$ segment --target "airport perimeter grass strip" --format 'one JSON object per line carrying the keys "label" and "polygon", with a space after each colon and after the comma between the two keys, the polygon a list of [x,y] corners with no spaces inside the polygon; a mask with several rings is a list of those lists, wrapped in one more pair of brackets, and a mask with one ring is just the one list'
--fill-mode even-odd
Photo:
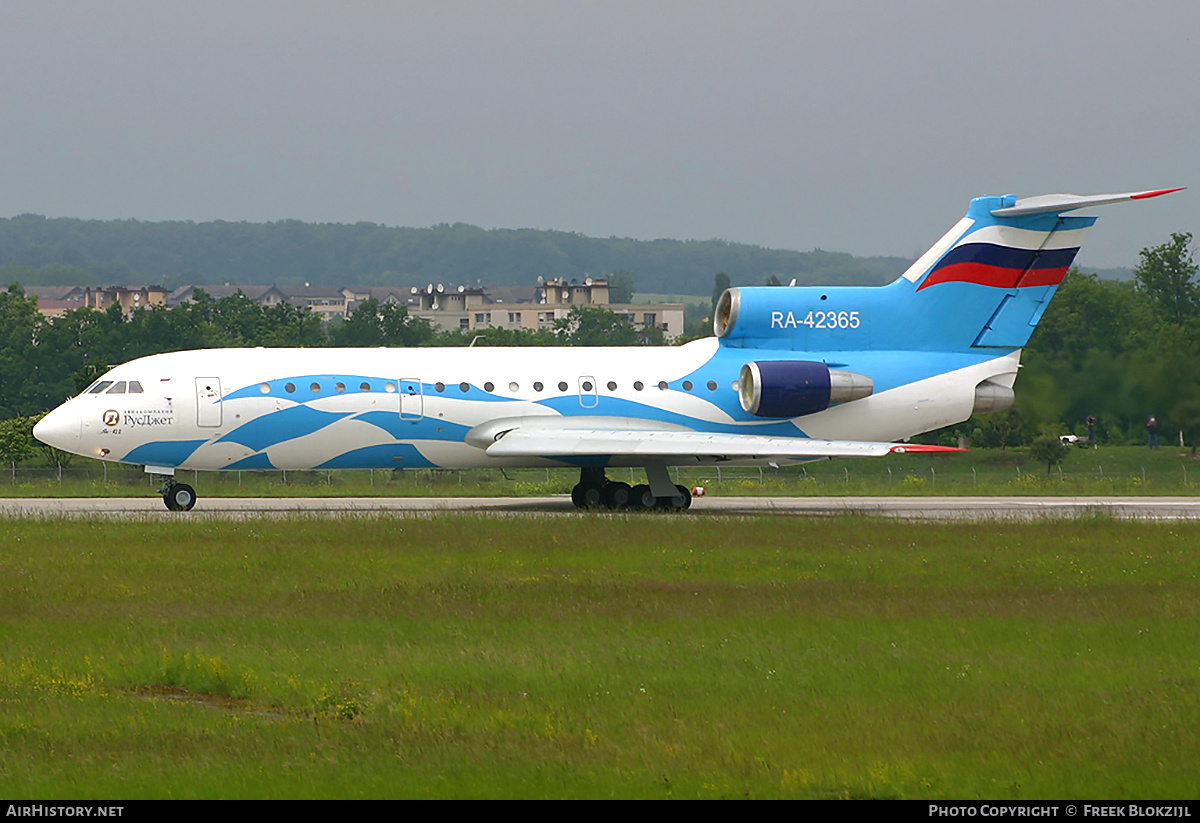
{"label": "airport perimeter grass strip", "polygon": [[1200,747],[1200,526],[1119,523],[1103,518],[1029,524],[910,524],[849,517],[805,521],[792,518],[378,518],[215,521],[16,520],[0,523],[0,790],[7,798],[272,797],[604,797],[1187,798],[1196,795],[1195,753]]}

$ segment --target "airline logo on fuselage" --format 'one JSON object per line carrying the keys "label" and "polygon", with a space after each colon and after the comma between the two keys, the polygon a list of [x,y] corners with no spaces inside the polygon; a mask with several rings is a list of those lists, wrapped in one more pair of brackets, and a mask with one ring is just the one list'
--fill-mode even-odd
{"label": "airline logo on fuselage", "polygon": [[123,422],[125,426],[136,427],[169,426],[174,422],[172,410],[155,410],[126,412],[123,417]]}
{"label": "airline logo on fuselage", "polygon": [[104,412],[102,416],[103,425],[107,428],[100,433],[120,433],[118,426],[129,427],[158,427],[171,426],[174,422],[173,409],[157,409],[128,411],[123,414],[119,411],[114,409],[109,409]]}

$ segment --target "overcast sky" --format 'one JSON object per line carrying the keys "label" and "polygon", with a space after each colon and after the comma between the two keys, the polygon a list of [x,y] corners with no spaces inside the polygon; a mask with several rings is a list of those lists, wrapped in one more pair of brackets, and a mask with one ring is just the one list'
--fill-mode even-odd
{"label": "overcast sky", "polygon": [[26,213],[85,218],[364,221],[411,227],[459,221],[487,227],[557,229],[604,237],[723,239],[780,248],[914,256],[933,243],[979,194],[1102,193],[1180,185],[1193,189],[1151,202],[1105,207],[1079,262],[1094,266],[1134,265],[1140,248],[1165,242],[1173,230],[1200,233],[1200,3],[1188,2],[766,2],[689,0],[344,2],[0,0],[0,217]]}

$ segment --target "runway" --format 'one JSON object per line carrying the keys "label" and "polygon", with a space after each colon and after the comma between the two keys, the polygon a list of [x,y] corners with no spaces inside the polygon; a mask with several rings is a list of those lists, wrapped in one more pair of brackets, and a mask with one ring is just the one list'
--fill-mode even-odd
{"label": "runway", "polygon": [[744,517],[766,515],[824,517],[850,514],[912,520],[942,521],[1031,520],[1101,516],[1122,520],[1182,521],[1200,520],[1200,498],[1180,497],[697,497],[688,513],[615,513],[602,510],[583,512],[574,508],[568,496],[531,497],[407,498],[388,497],[370,498],[201,498],[191,512],[168,512],[160,497],[128,498],[0,498],[0,518],[29,517],[107,517],[133,519],[234,519],[304,515],[316,517],[387,515],[433,516],[449,513],[510,516],[537,515],[585,517],[608,516],[721,516]]}

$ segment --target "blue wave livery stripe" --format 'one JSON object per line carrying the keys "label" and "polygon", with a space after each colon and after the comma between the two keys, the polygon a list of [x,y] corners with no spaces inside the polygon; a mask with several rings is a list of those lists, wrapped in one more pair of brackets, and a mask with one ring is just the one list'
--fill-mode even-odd
{"label": "blue wave livery stripe", "polygon": [[424,417],[417,419],[401,419],[397,412],[372,411],[357,415],[352,419],[373,425],[399,440],[449,440],[461,443],[470,427],[436,418]]}
{"label": "blue wave livery stripe", "polygon": [[219,443],[229,442],[243,445],[257,452],[271,446],[316,432],[347,416],[351,413],[325,412],[301,405],[284,409],[255,418],[220,438]]}
{"label": "blue wave livery stripe", "polygon": [[259,453],[247,457],[243,459],[230,464],[227,468],[231,470],[273,470],[276,468],[270,461],[266,453]]}
{"label": "blue wave livery stripe", "polygon": [[404,443],[384,444],[354,449],[330,459],[315,468],[321,469],[408,468],[432,468],[437,467],[422,455],[413,445]]}
{"label": "blue wave livery stripe", "polygon": [[120,459],[124,462],[139,463],[161,466],[174,467],[180,465],[208,440],[187,440],[185,441],[157,441],[144,444],[133,449]]}

